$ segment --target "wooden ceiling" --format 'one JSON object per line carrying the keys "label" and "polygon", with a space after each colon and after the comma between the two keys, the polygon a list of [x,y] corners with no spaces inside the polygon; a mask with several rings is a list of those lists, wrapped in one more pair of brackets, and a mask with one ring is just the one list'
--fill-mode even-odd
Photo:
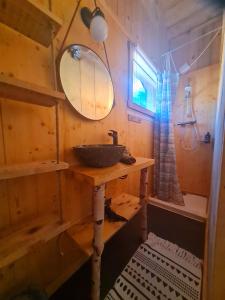
{"label": "wooden ceiling", "polygon": [[170,40],[176,38],[180,35],[184,34],[190,31],[199,26],[212,22],[216,19],[222,17],[222,11],[214,7],[209,5],[206,0],[156,0],[158,3],[164,16],[166,26],[168,31],[168,36]]}

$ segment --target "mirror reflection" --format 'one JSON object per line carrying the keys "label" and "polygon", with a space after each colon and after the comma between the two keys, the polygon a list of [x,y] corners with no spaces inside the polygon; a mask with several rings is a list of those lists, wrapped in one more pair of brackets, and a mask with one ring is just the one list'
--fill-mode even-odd
{"label": "mirror reflection", "polygon": [[81,45],[70,45],[63,53],[60,62],[60,76],[61,84],[67,98],[73,107],[83,116],[92,120],[98,120],[102,119],[108,115],[112,109],[114,98],[113,84],[109,73],[105,65],[99,56],[93,50]]}

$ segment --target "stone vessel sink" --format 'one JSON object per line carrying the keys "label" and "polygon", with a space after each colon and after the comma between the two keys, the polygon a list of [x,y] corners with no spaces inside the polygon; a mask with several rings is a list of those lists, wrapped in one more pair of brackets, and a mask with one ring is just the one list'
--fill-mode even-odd
{"label": "stone vessel sink", "polygon": [[94,144],[92,145],[80,145],[73,148],[73,149],[75,153],[85,165],[98,168],[111,166],[119,162],[122,157],[123,153],[125,149],[125,146],[120,145],[106,144]]}

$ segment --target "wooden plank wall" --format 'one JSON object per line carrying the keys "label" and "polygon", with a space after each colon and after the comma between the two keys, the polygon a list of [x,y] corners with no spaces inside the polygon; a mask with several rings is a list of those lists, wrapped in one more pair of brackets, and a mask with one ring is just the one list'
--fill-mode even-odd
{"label": "wooden plank wall", "polygon": [[[219,75],[219,67],[221,47],[221,31],[211,45],[192,67],[190,73],[181,77],[174,109],[174,123],[182,121],[183,114],[184,94],[184,88],[189,78],[193,86],[193,100],[197,118],[199,131],[202,139],[207,130],[213,135],[214,130],[213,126],[215,115],[217,94]],[[215,10],[209,5],[205,6],[197,1],[180,1],[172,0],[165,2],[163,0],[159,3],[165,8],[165,17],[169,41],[169,49],[174,49],[203,35],[222,26],[222,14],[220,10]],[[182,190],[186,192],[203,195],[209,197],[211,165],[213,144],[209,145],[201,144],[198,148],[193,151],[185,151],[181,146],[181,139],[184,133],[182,128],[175,127],[175,132],[177,156],[177,164],[178,174]],[[177,71],[185,63],[191,64],[209,44],[216,31],[172,53]]]}
{"label": "wooden plank wall", "polygon": [[[140,124],[128,122],[127,95],[128,66],[127,41],[129,36],[141,46],[157,65],[160,53],[166,50],[165,38],[162,45],[162,38],[165,34],[159,15],[155,13],[158,9],[152,4],[148,12],[145,8],[144,2],[134,1],[107,0],[103,7],[109,26],[109,37],[106,43],[115,90],[115,98],[116,104],[110,115],[103,120],[95,122],[86,120],[80,116],[67,104],[60,108],[61,130],[60,142],[61,158],[70,163],[77,163],[71,149],[75,145],[86,143],[107,143],[111,142],[107,134],[108,129],[116,129],[119,133],[119,142],[126,145],[134,155],[152,157],[152,141],[153,119],[143,118]],[[10,164],[27,162],[35,160],[56,159],[55,128],[55,121],[54,108],[47,108],[10,101],[0,101],[0,164]],[[0,229],[5,229],[45,213],[58,212],[59,206],[57,197],[56,174],[48,174],[4,181],[0,182]],[[6,299],[6,294],[11,294],[29,284],[43,287],[51,284],[53,291],[57,285],[51,283],[79,256],[79,251],[74,251],[73,246],[66,241],[64,243],[66,253],[62,261],[56,239],[37,248],[32,253],[0,271],[0,299]],[[16,78],[48,87],[53,87],[51,48],[44,48],[5,26],[0,25],[0,68],[1,72]],[[76,221],[91,213],[91,188],[75,182],[72,172],[66,171],[64,178],[63,192],[64,208],[64,217]],[[102,46],[91,40],[89,32],[81,22],[80,17],[78,13],[65,45],[73,43],[85,44],[93,49],[105,60]],[[77,2],[73,0],[53,0],[53,12],[63,19],[64,24],[55,41],[56,52],[58,51]],[[128,190],[137,195],[138,187],[137,176],[125,180],[112,182],[108,187],[108,194],[118,194],[122,191]],[[93,1],[83,0],[81,5],[93,8]],[[48,7],[48,0],[35,0],[40,3]]]}
{"label": "wooden plank wall", "polygon": [[[225,218],[224,219],[225,208],[224,200],[225,194],[224,190],[225,182],[225,149],[223,148],[221,173],[218,203],[211,204],[213,211],[210,230],[211,231],[211,235],[209,240],[210,254],[213,254],[213,257],[209,257],[210,264],[213,262],[213,265],[209,266],[212,267],[210,274],[209,297],[210,300],[217,299],[224,299],[225,295],[224,276],[225,264],[223,259],[225,252],[225,242],[224,238]],[[215,245],[211,244],[215,241]],[[215,231],[215,237],[214,234],[214,229]],[[212,199],[212,201],[216,199]]]}
{"label": "wooden plank wall", "polygon": [[[210,204],[210,212],[208,236],[208,282],[207,288],[208,296],[207,300],[220,299],[224,299],[225,295],[224,280],[223,281],[225,265],[223,259],[225,251],[224,228],[224,214],[225,208],[224,204],[225,190],[225,156],[224,139],[225,137],[224,132],[225,110],[225,58],[225,40],[224,31],[223,29],[222,42],[222,51],[221,55],[222,57],[220,75],[220,79],[218,99],[218,108],[215,123],[216,128],[215,137],[215,143],[213,159],[213,166],[212,173],[213,177],[211,185]],[[223,13],[223,28],[225,24],[225,13]]]}
{"label": "wooden plank wall", "polygon": [[[188,25],[188,18],[184,23],[187,29],[189,26],[189,30],[187,30],[181,34],[179,34],[170,39],[169,44],[170,49],[173,49],[185,43],[193,40],[202,35],[222,26],[222,16],[220,15],[213,18],[208,21],[203,22],[201,25],[194,27],[190,28],[191,24]],[[211,34],[197,41],[173,53],[173,57],[178,70],[182,65],[186,63],[191,64],[200,54],[204,50],[211,40],[216,33],[215,31]],[[211,45],[204,54],[192,67],[192,71],[214,64],[218,64],[220,62],[221,42],[221,31]],[[182,27],[182,21],[180,25]],[[195,17],[198,18],[198,15]]]}
{"label": "wooden plank wall", "polygon": [[[177,169],[182,191],[190,193],[202,195],[208,197],[210,192],[211,169],[213,150],[214,126],[217,100],[219,77],[219,65],[210,65],[212,66],[205,67],[182,76],[180,80],[173,114],[174,119],[177,160]],[[196,117],[200,140],[203,140],[206,133],[210,132],[212,140],[211,144],[198,143],[196,144],[194,128],[187,125],[187,127],[175,126],[175,124],[182,121],[185,102],[184,97],[184,89],[188,82],[189,80],[192,87],[192,98],[194,110]],[[196,147],[192,150],[185,150],[182,146],[182,141],[184,138],[187,145],[196,145]]]}

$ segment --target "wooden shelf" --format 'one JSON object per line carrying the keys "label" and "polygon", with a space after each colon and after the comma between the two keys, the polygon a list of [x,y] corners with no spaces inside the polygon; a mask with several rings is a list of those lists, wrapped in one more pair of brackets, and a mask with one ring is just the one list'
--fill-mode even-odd
{"label": "wooden shelf", "polygon": [[73,239],[67,234],[66,234],[61,238],[60,245],[64,255],[60,256],[60,260],[61,270],[56,278],[50,282],[45,286],[45,290],[47,294],[49,297],[69,279],[73,274],[79,270],[82,265],[88,261],[90,257],[86,255],[79,246],[76,246]]}
{"label": "wooden shelf", "polygon": [[34,220],[25,225],[18,230],[8,235],[7,232],[8,231],[0,232],[0,269],[10,264],[31,252],[34,247],[46,242],[55,237],[66,230],[71,226],[70,222],[60,223],[58,216],[54,215],[41,217]]}
{"label": "wooden shelf", "polygon": [[56,16],[47,9],[36,2],[38,1],[28,0],[0,0],[0,8],[1,6],[0,15],[0,22],[8,26],[24,35],[41,44],[47,47],[51,44],[52,39],[56,34],[61,27],[62,23],[61,19]]}
{"label": "wooden shelf", "polygon": [[[70,229],[68,231],[69,236],[74,239],[76,245],[79,245],[81,249],[85,252],[87,256],[91,256],[93,252],[92,248],[93,232],[93,222],[92,217],[89,217],[84,220],[78,224],[75,225]],[[123,216],[129,220],[140,210],[139,198],[132,195],[126,194],[125,193],[117,197],[112,200],[112,209],[120,215]],[[108,241],[111,237],[123,227],[127,222],[110,222],[105,218],[104,225],[104,231],[103,236],[104,242]]]}
{"label": "wooden shelf", "polygon": [[119,163],[111,167],[103,168],[93,168],[82,166],[71,167],[74,171],[76,178],[79,179],[84,180],[94,186],[97,186],[118,178],[122,176],[126,175],[132,172],[138,171],[144,168],[150,167],[150,166],[154,165],[154,159],[151,159],[138,157],[137,159],[136,157],[136,163],[132,165],[128,165],[121,163]]}
{"label": "wooden shelf", "polygon": [[[192,219],[202,222],[206,222],[207,218],[207,199],[205,198],[205,202],[204,204],[202,200],[201,203],[197,203],[197,201],[192,201],[187,198],[186,200],[184,195],[185,206],[181,206],[168,202],[163,201],[152,197],[149,198],[148,202],[149,204],[166,210],[186,217]],[[200,197],[200,198],[204,198],[204,197]]]}
{"label": "wooden shelf", "polygon": [[65,100],[65,96],[63,93],[33,84],[16,79],[12,77],[7,76],[3,74],[0,74],[0,97],[32,104],[49,107],[54,106],[59,101]]}
{"label": "wooden shelf", "polygon": [[10,179],[15,178],[33,175],[38,174],[47,173],[61,170],[68,169],[69,165],[69,164],[65,162],[61,162],[57,163],[56,161],[52,160],[53,161],[48,161],[34,162],[22,164],[9,165],[1,166],[0,169],[0,180]]}

